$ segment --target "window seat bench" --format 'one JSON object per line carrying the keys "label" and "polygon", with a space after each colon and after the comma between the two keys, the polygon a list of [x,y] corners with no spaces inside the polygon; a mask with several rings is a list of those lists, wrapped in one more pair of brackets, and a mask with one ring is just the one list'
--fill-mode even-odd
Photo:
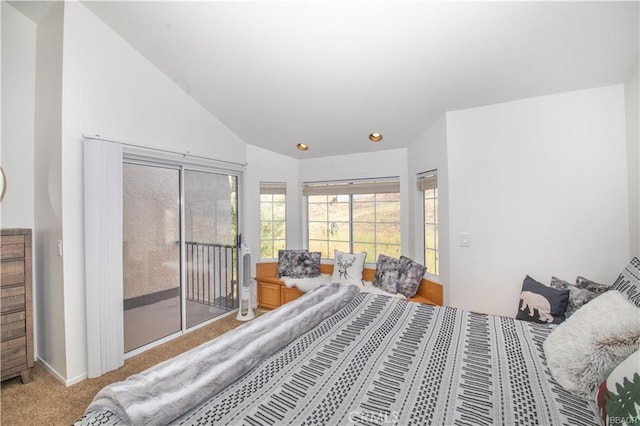
{"label": "window seat bench", "polygon": [[[299,297],[305,293],[294,287],[287,287],[284,283],[277,275],[277,262],[258,262],[256,265],[256,276],[258,300],[258,306],[265,309],[274,309]],[[433,281],[423,278],[417,291],[416,295],[407,300],[416,302],[442,306],[444,301],[442,285]],[[375,269],[365,268],[363,271],[363,279],[366,281],[374,281]],[[322,263],[320,269],[321,274],[327,274],[331,275],[333,272],[333,264],[329,263]]]}

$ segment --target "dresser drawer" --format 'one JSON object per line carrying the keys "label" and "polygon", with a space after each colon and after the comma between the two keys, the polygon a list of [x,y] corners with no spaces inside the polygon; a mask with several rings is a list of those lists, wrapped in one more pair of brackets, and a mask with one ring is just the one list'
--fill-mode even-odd
{"label": "dresser drawer", "polygon": [[22,259],[25,255],[25,246],[24,235],[15,235],[11,236],[2,236],[0,243],[0,260]]}
{"label": "dresser drawer", "polygon": [[19,286],[9,287],[4,287],[0,289],[0,314],[4,314],[8,312],[23,310],[23,312],[26,308],[25,290],[26,291],[24,284]]}
{"label": "dresser drawer", "polygon": [[18,338],[3,342],[1,350],[1,373],[2,377],[10,376],[28,367],[27,358],[26,338],[23,337]]}
{"label": "dresser drawer", "polygon": [[3,347],[5,340],[23,336],[27,335],[26,334],[26,313],[23,311],[1,315],[0,314],[0,319],[1,339],[3,342]]}
{"label": "dresser drawer", "polygon": [[17,261],[2,261],[0,265],[1,270],[0,281],[0,286],[6,286],[24,283],[25,279],[25,266],[23,260],[19,260]]}

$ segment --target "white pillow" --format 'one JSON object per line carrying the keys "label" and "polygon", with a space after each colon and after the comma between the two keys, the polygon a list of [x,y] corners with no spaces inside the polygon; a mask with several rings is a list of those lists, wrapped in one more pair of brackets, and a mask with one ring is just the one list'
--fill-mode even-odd
{"label": "white pillow", "polygon": [[550,333],[543,345],[548,367],[556,381],[567,390],[581,397],[592,397],[598,387],[615,367],[632,353],[640,348],[640,309],[618,291],[611,290],[592,300],[580,308],[569,318]]}
{"label": "white pillow", "polygon": [[358,254],[344,253],[334,249],[334,265],[332,277],[332,282],[337,283],[357,284],[362,285],[362,274],[366,256],[366,252],[356,253]]}

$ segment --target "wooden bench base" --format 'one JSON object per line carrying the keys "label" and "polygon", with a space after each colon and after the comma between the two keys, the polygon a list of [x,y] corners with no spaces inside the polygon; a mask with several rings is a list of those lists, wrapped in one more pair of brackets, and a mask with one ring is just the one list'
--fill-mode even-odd
{"label": "wooden bench base", "polygon": [[[274,309],[303,295],[303,292],[294,287],[287,287],[282,280],[277,277],[277,262],[263,262],[256,264],[256,275],[258,299],[258,306],[265,309]],[[423,278],[415,296],[407,300],[415,302],[443,306],[443,285]],[[365,268],[363,271],[363,279],[367,281],[373,281],[375,274],[375,269]],[[321,274],[332,274],[333,270],[333,264],[321,264]]]}

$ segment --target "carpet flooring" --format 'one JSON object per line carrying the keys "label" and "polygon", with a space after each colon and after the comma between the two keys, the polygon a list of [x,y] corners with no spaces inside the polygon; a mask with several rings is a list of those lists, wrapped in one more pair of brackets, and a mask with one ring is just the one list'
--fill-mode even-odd
{"label": "carpet flooring", "polygon": [[[242,324],[233,314],[126,360],[124,366],[97,378],[88,379],[67,388],[37,363],[32,372],[32,382],[23,385],[19,377],[2,382],[0,390],[1,406],[0,423],[4,426],[61,425],[71,425],[83,415],[84,411],[99,390],[110,383],[123,380],[132,374],[140,372],[156,364],[188,350]],[[257,310],[257,316],[265,311]]]}

